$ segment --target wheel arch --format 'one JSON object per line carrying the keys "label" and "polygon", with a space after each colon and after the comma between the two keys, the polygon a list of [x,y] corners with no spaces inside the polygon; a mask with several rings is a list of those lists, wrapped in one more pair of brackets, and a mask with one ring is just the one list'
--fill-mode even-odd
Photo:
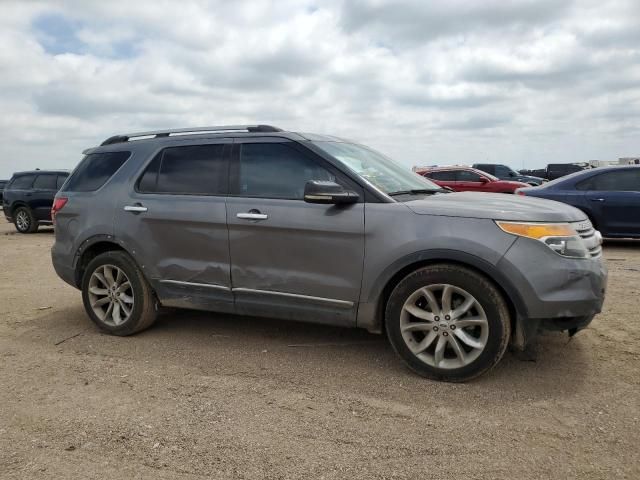
{"label": "wheel arch", "polygon": [[27,208],[27,209],[31,210],[30,206],[24,201],[22,200],[18,200],[14,202],[13,203],[9,209],[10,212],[12,217],[15,217],[15,213],[18,208],[23,207]]}
{"label": "wheel arch", "polygon": [[452,264],[467,268],[487,278],[498,290],[503,296],[509,308],[513,329],[517,318],[527,316],[527,310],[523,299],[509,278],[498,270],[495,266],[477,256],[454,250],[431,250],[416,253],[403,258],[395,262],[384,271],[375,282],[373,289],[372,300],[364,310],[358,314],[358,326],[365,328],[373,332],[381,332],[384,327],[384,313],[386,304],[391,293],[397,284],[410,273],[426,266],[442,263]]}
{"label": "wheel arch", "polygon": [[110,251],[122,251],[128,254],[133,259],[130,253],[111,236],[109,235],[98,235],[85,240],[80,246],[76,252],[73,265],[75,274],[74,280],[77,287],[81,288],[82,279],[86,268],[93,258],[103,253]]}

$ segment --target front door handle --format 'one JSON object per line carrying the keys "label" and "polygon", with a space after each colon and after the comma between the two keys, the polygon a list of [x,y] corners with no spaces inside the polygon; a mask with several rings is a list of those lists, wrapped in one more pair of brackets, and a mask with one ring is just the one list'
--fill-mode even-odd
{"label": "front door handle", "polygon": [[605,199],[603,198],[590,198],[591,201],[598,202],[605,202]]}
{"label": "front door handle", "polygon": [[124,211],[137,213],[146,212],[148,211],[148,208],[139,204],[137,205],[128,205],[124,206]]}
{"label": "front door handle", "polygon": [[264,220],[268,219],[268,215],[260,213],[260,212],[256,210],[252,210],[246,213],[237,213],[236,217],[240,219],[251,220]]}

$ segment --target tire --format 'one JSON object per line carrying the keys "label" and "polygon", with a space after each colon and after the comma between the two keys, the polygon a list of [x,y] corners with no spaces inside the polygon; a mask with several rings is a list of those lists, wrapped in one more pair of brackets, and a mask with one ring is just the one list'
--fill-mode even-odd
{"label": "tire", "polygon": [[14,212],[13,216],[14,220],[14,224],[16,229],[19,233],[25,234],[30,233],[35,233],[38,229],[39,225],[32,212],[28,207],[18,207]]}
{"label": "tire", "polygon": [[126,336],[139,332],[151,326],[155,321],[157,314],[157,301],[148,283],[134,261],[127,253],[120,251],[110,251],[96,256],[88,265],[82,278],[82,298],[85,309],[89,317],[100,329],[113,335]]}
{"label": "tire", "polygon": [[[387,302],[385,313],[385,326],[390,343],[409,368],[421,376],[439,381],[464,382],[477,377],[488,371],[498,363],[505,353],[509,341],[511,330],[510,314],[503,296],[489,280],[473,270],[453,264],[436,264],[419,269],[409,274],[396,285]],[[449,307],[443,304],[444,298],[448,298]]]}

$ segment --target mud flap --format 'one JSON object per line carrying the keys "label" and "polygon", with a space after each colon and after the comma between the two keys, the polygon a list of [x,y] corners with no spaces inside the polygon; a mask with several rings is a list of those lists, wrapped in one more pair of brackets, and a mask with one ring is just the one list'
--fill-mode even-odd
{"label": "mud flap", "polygon": [[518,315],[516,318],[515,325],[512,333],[511,344],[511,348],[515,351],[524,351],[530,343],[531,344],[535,340],[540,324],[540,320],[530,319],[525,319]]}

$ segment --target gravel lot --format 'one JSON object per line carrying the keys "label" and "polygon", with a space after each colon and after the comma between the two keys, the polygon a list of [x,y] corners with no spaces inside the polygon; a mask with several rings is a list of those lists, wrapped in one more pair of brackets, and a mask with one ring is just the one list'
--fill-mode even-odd
{"label": "gravel lot", "polygon": [[51,228],[34,235],[17,235],[10,224],[0,225],[0,478],[151,478],[156,479],[231,478],[480,478],[493,479],[584,478],[640,478],[640,317],[640,242],[609,242],[604,249],[611,275],[605,310],[591,326],[570,341],[561,333],[541,337],[537,362],[520,361],[509,353],[494,371],[473,383],[461,385],[434,383],[407,372],[383,337],[360,331],[261,319],[183,311],[163,313],[155,327],[134,337],[118,338],[100,334],[84,315],[79,292],[57,279],[50,262]]}

